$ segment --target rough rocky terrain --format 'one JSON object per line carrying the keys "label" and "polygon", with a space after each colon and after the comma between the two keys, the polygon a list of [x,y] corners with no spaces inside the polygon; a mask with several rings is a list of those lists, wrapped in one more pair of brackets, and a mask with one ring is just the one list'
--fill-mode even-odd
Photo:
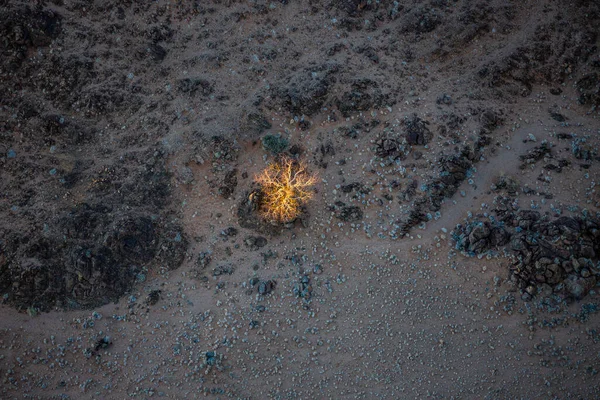
{"label": "rough rocky terrain", "polygon": [[[561,398],[599,398],[600,177],[600,5],[594,1],[361,0],[303,1],[0,1],[0,397],[48,399],[201,398]],[[318,178],[313,197],[296,221],[284,225],[265,222],[256,211],[257,176],[279,153],[304,161]]]}

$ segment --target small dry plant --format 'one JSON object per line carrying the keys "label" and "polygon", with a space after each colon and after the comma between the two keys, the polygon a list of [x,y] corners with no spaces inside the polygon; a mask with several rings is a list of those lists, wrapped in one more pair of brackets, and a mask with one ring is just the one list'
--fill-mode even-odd
{"label": "small dry plant", "polygon": [[316,182],[316,176],[310,174],[307,170],[306,165],[302,162],[291,159],[288,157],[280,157],[277,161],[272,163],[259,175],[255,179],[261,188],[260,213],[266,219],[273,221],[284,223],[293,221],[300,215],[302,206],[311,198],[313,193],[310,189]]}

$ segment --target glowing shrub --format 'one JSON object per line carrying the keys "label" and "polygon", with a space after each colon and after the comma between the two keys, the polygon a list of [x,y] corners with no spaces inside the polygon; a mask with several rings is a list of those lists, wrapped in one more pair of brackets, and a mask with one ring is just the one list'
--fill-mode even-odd
{"label": "glowing shrub", "polygon": [[316,181],[316,177],[308,172],[305,164],[287,157],[281,157],[275,162],[271,164],[259,175],[255,179],[259,184],[261,188],[261,196],[259,210],[262,216],[266,219],[282,223],[291,222],[299,216],[303,205],[311,198],[313,193],[310,189]]}

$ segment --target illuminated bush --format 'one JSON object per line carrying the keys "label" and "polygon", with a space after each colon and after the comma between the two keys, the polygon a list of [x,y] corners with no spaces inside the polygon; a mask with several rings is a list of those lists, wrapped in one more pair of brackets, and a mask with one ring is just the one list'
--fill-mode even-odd
{"label": "illuminated bush", "polygon": [[265,219],[278,222],[291,222],[300,215],[302,206],[312,197],[312,192],[310,189],[316,181],[316,177],[312,175],[308,172],[305,164],[287,157],[281,157],[279,160],[271,164],[259,175],[255,178],[261,188],[261,195],[259,207],[259,211]]}

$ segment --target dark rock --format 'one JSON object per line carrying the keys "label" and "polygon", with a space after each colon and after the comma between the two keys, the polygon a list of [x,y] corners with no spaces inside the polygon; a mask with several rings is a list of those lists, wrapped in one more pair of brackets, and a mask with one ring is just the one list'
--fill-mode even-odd
{"label": "dark rock", "polygon": [[186,78],[180,79],[177,83],[177,87],[180,92],[192,95],[198,93],[204,96],[207,96],[213,93],[214,89],[212,84],[208,80],[201,78]]}
{"label": "dark rock", "polygon": [[339,68],[333,64],[327,64],[313,69],[306,69],[292,74],[288,76],[282,81],[280,86],[275,86],[272,90],[272,97],[280,100],[285,108],[293,115],[303,115],[310,116],[320,111],[327,98],[331,83],[331,75]]}
{"label": "dark rock", "polygon": [[206,365],[210,366],[214,366],[217,365],[218,359],[216,353],[213,351],[209,351],[205,353],[205,361]]}
{"label": "dark rock", "polygon": [[108,336],[104,336],[96,341],[96,343],[94,347],[94,351],[98,351],[98,350],[107,348],[108,347],[112,344],[111,338]]}
{"label": "dark rock", "polygon": [[307,131],[311,126],[311,122],[307,120],[302,119],[298,124],[299,129],[302,131]]}
{"label": "dark rock", "polygon": [[233,169],[226,173],[221,186],[219,188],[219,193],[222,197],[226,199],[230,198],[238,184],[237,175],[237,169]]}
{"label": "dark rock", "polygon": [[574,140],[571,144],[572,153],[577,159],[588,160],[592,160],[596,153],[595,149],[588,144],[586,138],[579,138]]}
{"label": "dark rock", "polygon": [[186,185],[192,184],[194,180],[194,176],[192,171],[189,167],[185,166],[180,166],[177,170],[176,176],[178,181],[183,184]]}
{"label": "dark rock", "polygon": [[583,278],[572,274],[568,275],[565,281],[565,288],[569,296],[575,299],[580,300],[592,289],[595,284],[595,278]]}
{"label": "dark rock", "polygon": [[209,252],[200,252],[197,259],[197,264],[198,268],[202,271],[205,270],[210,263],[212,259]]}
{"label": "dark rock", "polygon": [[222,265],[213,269],[213,276],[230,275],[234,273],[235,269],[232,265]]}
{"label": "dark rock", "polygon": [[156,304],[160,299],[161,290],[152,290],[148,295],[145,302],[147,305],[152,306]]}
{"label": "dark rock", "polygon": [[337,99],[337,104],[338,108],[344,117],[350,117],[354,112],[365,111],[374,108],[380,108],[388,102],[388,95],[384,94],[377,83],[369,79],[356,79],[351,85],[351,90],[344,93],[341,97]]}
{"label": "dark rock", "polygon": [[161,46],[157,44],[150,44],[147,49],[147,51],[150,56],[154,61],[159,62],[163,61],[167,54],[167,51]]}
{"label": "dark rock", "polygon": [[375,149],[375,153],[378,157],[383,158],[389,158],[394,160],[398,159],[405,160],[411,150],[409,146],[403,145],[401,141],[397,138],[391,137],[383,137],[377,141]]}
{"label": "dark rock", "polygon": [[275,235],[281,232],[284,227],[280,224],[273,224],[266,221],[261,216],[259,212],[259,208],[261,200],[261,195],[260,191],[256,190],[252,192],[247,193],[238,205],[237,215],[240,226],[247,229],[250,229],[262,234]]}
{"label": "dark rock", "polygon": [[272,127],[271,123],[262,113],[258,112],[250,112],[243,115],[240,126],[243,135],[247,135],[251,138],[255,138],[259,136],[264,132]]}
{"label": "dark rock", "polygon": [[421,120],[415,113],[413,116],[404,120],[404,124],[406,137],[407,142],[411,145],[423,145],[427,144],[431,140],[433,136],[428,127],[429,122]]}
{"label": "dark rock", "polygon": [[425,7],[421,8],[416,8],[407,13],[401,26],[401,32],[406,33],[414,33],[420,35],[434,31],[442,22],[442,17],[438,14],[439,10],[432,8]]}
{"label": "dark rock", "polygon": [[483,128],[487,131],[492,131],[503,123],[503,119],[501,114],[491,109],[486,109],[480,116],[480,122]]}
{"label": "dark rock", "polygon": [[355,206],[343,206],[339,212],[336,217],[343,221],[348,222],[353,222],[361,220],[363,217],[363,211],[359,207]]}
{"label": "dark rock", "polygon": [[559,122],[564,122],[566,121],[566,117],[561,114],[557,112],[550,111],[550,114],[551,118]]}
{"label": "dark rock", "polygon": [[221,236],[225,237],[226,238],[235,236],[238,234],[238,230],[234,227],[229,227],[227,228],[221,232]]}
{"label": "dark rock", "polygon": [[358,192],[362,194],[368,194],[371,192],[371,188],[369,188],[358,182],[348,184],[344,185],[341,186],[341,191],[344,193],[351,193],[351,192],[356,190]]}
{"label": "dark rock", "polygon": [[275,288],[275,281],[271,280],[266,280],[268,281],[263,281],[259,283],[258,289],[258,293],[261,295],[266,295],[271,293]]}
{"label": "dark rock", "polygon": [[523,163],[521,168],[524,168],[527,164],[531,164],[536,162],[542,159],[547,156],[551,156],[551,145],[545,142],[538,146],[537,146],[527,152],[527,154],[519,156],[520,159]]}
{"label": "dark rock", "polygon": [[360,16],[364,12],[368,10],[372,7],[371,3],[365,0],[334,0],[333,4],[342,11],[346,12],[349,16],[354,17]]}
{"label": "dark rock", "polygon": [[[519,260],[511,267],[512,275],[522,288],[532,287],[547,293],[547,284],[554,291],[575,299],[582,299],[596,284],[596,266],[600,249],[600,243],[597,239],[600,221],[592,217],[571,217],[563,216],[551,221],[535,210],[519,210],[513,213],[506,206],[514,203],[508,198],[497,198],[493,201],[499,206],[495,211],[503,219],[512,221],[513,230],[509,230],[492,219],[488,221],[474,221],[457,226],[452,235],[458,249],[469,255],[476,255],[488,252],[490,248],[504,246]],[[532,298],[536,295],[535,291],[528,294],[527,298]]]}
{"label": "dark rock", "polygon": [[252,250],[257,250],[263,247],[267,244],[267,240],[265,237],[259,236],[248,236],[244,241],[245,245],[249,247]]}
{"label": "dark rock", "polygon": [[436,104],[441,105],[441,104],[446,105],[451,105],[452,103],[452,99],[449,95],[444,93],[444,94],[437,98],[436,100]]}
{"label": "dark rock", "polygon": [[330,57],[334,56],[336,54],[342,50],[346,47],[343,43],[336,43],[330,47],[326,52],[326,54]]}

